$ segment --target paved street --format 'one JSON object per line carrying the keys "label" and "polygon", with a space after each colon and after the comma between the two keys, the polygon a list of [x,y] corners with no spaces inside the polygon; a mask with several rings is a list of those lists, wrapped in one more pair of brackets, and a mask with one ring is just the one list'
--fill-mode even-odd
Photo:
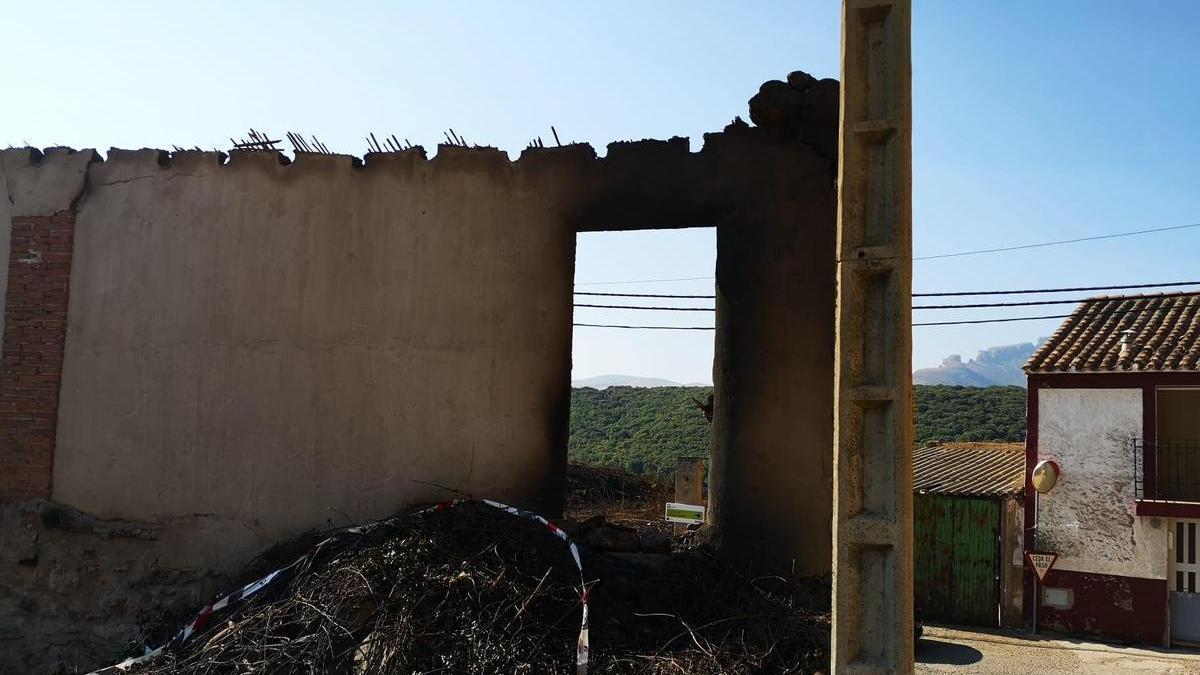
{"label": "paved street", "polygon": [[990,630],[977,632],[926,625],[924,637],[916,645],[916,673],[933,673],[1019,675],[1037,673],[1049,675],[1083,673],[1150,673],[1169,674],[1200,673],[1200,652],[1192,650],[1168,650],[1126,647],[1054,637],[1034,636],[1013,631]]}

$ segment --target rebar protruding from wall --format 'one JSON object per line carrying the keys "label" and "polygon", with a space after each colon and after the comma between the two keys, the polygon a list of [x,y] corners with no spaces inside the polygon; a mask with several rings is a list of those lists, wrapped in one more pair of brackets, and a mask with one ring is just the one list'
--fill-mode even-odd
{"label": "rebar protruding from wall", "polygon": [[244,139],[240,141],[230,138],[234,150],[253,151],[269,151],[280,152],[276,146],[282,140],[270,140],[269,134],[258,132],[251,128],[248,133],[249,139]]}
{"label": "rebar protruding from wall", "polygon": [[287,132],[287,138],[292,145],[295,152],[302,152],[318,154],[333,154],[315,135],[311,137],[311,141],[305,139],[301,134],[294,132]]}
{"label": "rebar protruding from wall", "polygon": [[458,134],[451,128],[446,132],[444,132],[444,136],[447,142],[447,144],[462,147],[468,147],[468,143],[465,138],[465,136]]}
{"label": "rebar protruding from wall", "polygon": [[388,136],[384,136],[382,145],[372,131],[366,138],[369,153],[376,153],[399,152],[412,149],[413,145],[405,138],[402,143],[394,134]]}

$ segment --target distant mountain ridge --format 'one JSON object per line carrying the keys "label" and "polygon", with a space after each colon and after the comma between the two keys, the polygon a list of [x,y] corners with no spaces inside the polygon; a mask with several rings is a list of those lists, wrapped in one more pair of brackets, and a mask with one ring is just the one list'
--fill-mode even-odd
{"label": "distant mountain ridge", "polygon": [[[1022,368],[1045,338],[1038,341],[996,346],[979,351],[975,358],[964,361],[960,354],[952,354],[946,357],[939,366],[915,370],[912,383],[923,385],[944,385],[978,387],[1003,386],[1026,386],[1028,380]],[[700,383],[682,383],[662,378],[636,376],[621,374],[606,374],[572,381],[571,386],[575,388],[591,388],[600,390],[618,386],[642,388],[712,386]]]}
{"label": "distant mountain ridge", "polygon": [[1030,342],[992,347],[978,352],[976,358],[963,362],[961,355],[953,354],[945,358],[940,366],[920,369],[913,373],[913,383],[924,385],[949,385],[978,387],[999,386],[1026,386],[1026,376],[1022,368],[1036,349],[1045,339]]}
{"label": "distant mountain ridge", "polygon": [[685,386],[684,384],[666,379],[617,374],[606,374],[572,381],[571,386],[575,388],[584,388],[605,389],[609,387],[622,386],[646,388],[651,387],[676,387]]}

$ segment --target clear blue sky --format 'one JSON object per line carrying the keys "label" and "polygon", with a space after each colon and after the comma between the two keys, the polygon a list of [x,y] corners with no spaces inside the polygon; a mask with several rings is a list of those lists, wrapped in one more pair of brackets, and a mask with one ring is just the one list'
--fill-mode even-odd
{"label": "clear blue sky", "polygon": [[[566,139],[592,142],[601,152],[608,140],[687,135],[698,150],[701,135],[745,113],[745,102],[761,82],[800,68],[822,77],[838,77],[838,2],[374,3],[114,3],[6,3],[0,10],[6,64],[0,120],[0,145],[224,148],[248,128],[315,133],[334,150],[362,155],[365,131],[393,133],[432,148],[447,127],[515,154],[535,135],[548,139],[552,123]],[[920,0],[913,17],[915,250],[922,255],[1200,222],[1200,75],[1200,2],[962,2]],[[915,288],[922,291],[1169,281],[1200,277],[1199,229],[1104,242],[916,263]],[[710,230],[580,236],[577,269],[579,282],[711,276],[714,240]],[[711,376],[711,334],[576,329],[576,377],[617,372],[707,383]],[[1039,322],[914,329],[914,366],[934,365],[945,355],[1046,336],[1058,322]],[[609,287],[680,292],[709,292],[711,281]],[[647,321],[648,314],[581,312],[578,320]],[[917,319],[997,316],[998,311],[920,312]],[[655,319],[685,323],[709,320],[700,315]]]}

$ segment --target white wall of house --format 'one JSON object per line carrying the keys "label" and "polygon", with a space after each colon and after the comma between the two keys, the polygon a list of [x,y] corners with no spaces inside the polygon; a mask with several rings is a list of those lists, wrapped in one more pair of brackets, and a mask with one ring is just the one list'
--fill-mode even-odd
{"label": "white wall of house", "polygon": [[1168,531],[1166,521],[1135,516],[1134,462],[1127,440],[1142,436],[1143,396],[1141,389],[1039,389],[1038,394],[1038,459],[1058,460],[1064,475],[1050,495],[1041,495],[1037,548],[1060,553],[1055,569],[1165,580],[1168,569]]}

